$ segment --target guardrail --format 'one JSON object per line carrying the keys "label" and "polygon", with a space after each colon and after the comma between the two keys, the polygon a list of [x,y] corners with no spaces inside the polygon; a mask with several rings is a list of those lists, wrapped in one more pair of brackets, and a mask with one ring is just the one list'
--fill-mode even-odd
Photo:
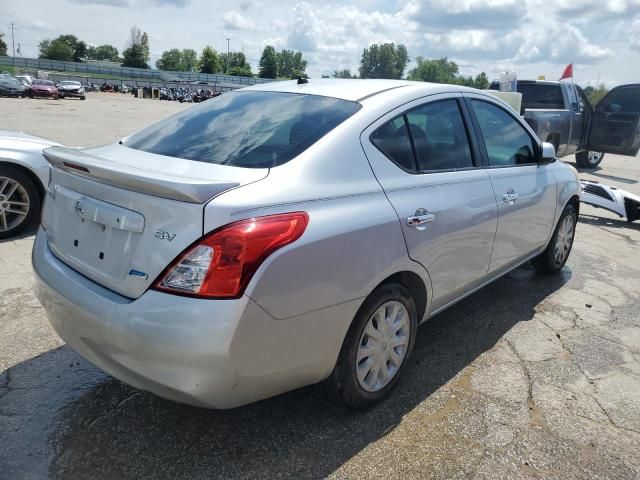
{"label": "guardrail", "polygon": [[4,65],[39,70],[45,70],[61,72],[74,72],[88,74],[100,74],[135,79],[154,80],[165,81],[160,77],[164,74],[169,74],[187,81],[205,81],[209,83],[222,83],[248,85],[271,82],[276,80],[254,77],[245,77],[216,74],[207,74],[195,72],[160,71],[160,70],[123,67],[114,67],[99,65],[94,65],[90,63],[72,62],[26,58],[15,58],[7,56],[0,56],[0,66]]}

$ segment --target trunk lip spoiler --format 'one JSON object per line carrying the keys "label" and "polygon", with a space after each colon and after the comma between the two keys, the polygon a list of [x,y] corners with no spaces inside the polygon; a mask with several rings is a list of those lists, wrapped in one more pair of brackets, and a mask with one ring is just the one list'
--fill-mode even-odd
{"label": "trunk lip spoiler", "polygon": [[198,178],[175,175],[168,175],[161,172],[143,169],[110,161],[106,159],[89,154],[77,149],[59,146],[53,146],[43,150],[43,155],[52,167],[86,178],[121,188],[154,196],[192,203],[204,203],[222,192],[239,186],[240,182],[205,180]]}

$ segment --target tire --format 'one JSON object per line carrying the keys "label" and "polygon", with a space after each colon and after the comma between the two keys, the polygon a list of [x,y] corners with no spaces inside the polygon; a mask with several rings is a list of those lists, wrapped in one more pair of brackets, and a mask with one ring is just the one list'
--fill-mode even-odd
{"label": "tire", "polygon": [[[41,199],[38,189],[30,177],[18,169],[9,165],[0,165],[0,239],[13,237],[32,227],[39,218],[41,207]],[[17,185],[15,190],[8,199],[6,196],[15,185]],[[27,203],[26,207],[13,202]],[[13,213],[20,210],[20,214]]]}
{"label": "tire", "polygon": [[[543,273],[552,274],[560,272],[564,266],[570,254],[575,236],[575,230],[577,222],[577,213],[573,205],[567,204],[558,222],[547,248],[540,255],[533,259],[532,263],[536,270]],[[570,228],[569,238],[567,239],[568,232],[567,230],[569,224]],[[561,253],[556,251],[557,246],[562,249]]]}
{"label": "tire", "polygon": [[86,100],[86,96],[82,96],[81,99],[81,100],[85,101],[83,100]]}
{"label": "tire", "polygon": [[[325,382],[328,393],[338,402],[352,408],[362,409],[373,405],[381,400],[393,389],[406,365],[414,346],[417,327],[417,315],[415,303],[406,287],[397,283],[388,283],[380,286],[369,295],[358,311],[345,338],[335,367],[331,375]],[[387,321],[394,321],[395,332],[386,330],[387,323],[378,323],[379,313],[384,312]],[[383,373],[380,362],[384,362],[386,378]],[[357,358],[359,352],[364,355],[358,363]],[[369,331],[379,338],[377,342]],[[394,346],[391,342],[401,342]],[[367,348],[372,353],[366,354]]]}
{"label": "tire", "polygon": [[601,152],[587,151],[582,151],[576,154],[576,162],[578,167],[586,169],[593,169],[597,167],[602,161],[605,155],[605,154]]}

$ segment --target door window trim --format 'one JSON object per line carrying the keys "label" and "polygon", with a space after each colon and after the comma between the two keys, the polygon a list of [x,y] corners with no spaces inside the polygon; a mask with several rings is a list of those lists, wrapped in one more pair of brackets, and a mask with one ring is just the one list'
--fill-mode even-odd
{"label": "door window trim", "polygon": [[494,169],[535,166],[541,165],[538,161],[523,164],[505,165],[490,165],[485,141],[478,121],[470,101],[474,100],[487,103],[501,110],[515,120],[523,129],[530,138],[534,149],[534,155],[536,159],[540,156],[541,148],[540,141],[532,132],[529,126],[521,119],[498,103],[479,95],[477,96],[464,96],[464,101],[474,127],[482,158],[484,168],[489,169]]}
{"label": "door window trim", "polygon": [[[391,112],[382,117],[384,120],[375,126],[367,136],[369,143],[394,165],[406,173],[413,175],[424,175],[438,173],[442,173],[474,170],[484,168],[480,149],[474,134],[472,136],[471,119],[463,97],[455,95],[454,96],[432,100],[428,100],[413,106],[389,117],[388,116]],[[423,106],[451,100],[456,102],[464,128],[473,166],[468,167],[444,169],[422,170],[418,170],[418,158],[413,138],[407,117],[408,113]],[[415,170],[409,170],[398,164],[375,144],[371,138],[376,131],[385,124],[394,120],[402,116],[409,137]]]}

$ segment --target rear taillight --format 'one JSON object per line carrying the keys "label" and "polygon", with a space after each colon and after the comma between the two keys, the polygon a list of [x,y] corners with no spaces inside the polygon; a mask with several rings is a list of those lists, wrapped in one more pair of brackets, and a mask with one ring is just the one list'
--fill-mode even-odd
{"label": "rear taillight", "polygon": [[241,296],[254,273],[268,256],[276,250],[297,240],[304,232],[308,223],[308,215],[304,212],[292,212],[243,220],[225,226],[207,235],[183,252],[160,276],[154,285],[155,289],[173,293],[204,298],[236,298]]}

